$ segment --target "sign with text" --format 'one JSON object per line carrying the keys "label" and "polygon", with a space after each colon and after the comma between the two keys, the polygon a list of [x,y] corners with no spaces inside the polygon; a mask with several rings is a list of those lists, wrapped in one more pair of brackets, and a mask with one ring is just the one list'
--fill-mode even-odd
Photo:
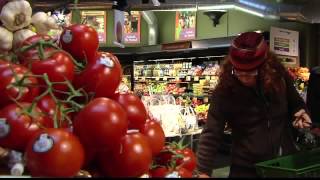
{"label": "sign with text", "polygon": [[271,27],[270,36],[270,48],[275,54],[287,56],[299,56],[299,32],[275,27]]}
{"label": "sign with text", "polygon": [[177,11],[176,13],[175,32],[175,39],[176,41],[187,40],[195,39],[196,37],[196,11]]}
{"label": "sign with text", "polygon": [[106,11],[91,11],[87,10],[89,11],[81,11],[81,20],[83,23],[91,26],[97,31],[99,39],[99,43],[106,43]]}
{"label": "sign with text", "polygon": [[140,31],[141,16],[139,11],[131,11],[131,15],[130,15],[126,12],[125,11],[124,28],[124,43],[131,44],[135,44],[140,43]]}

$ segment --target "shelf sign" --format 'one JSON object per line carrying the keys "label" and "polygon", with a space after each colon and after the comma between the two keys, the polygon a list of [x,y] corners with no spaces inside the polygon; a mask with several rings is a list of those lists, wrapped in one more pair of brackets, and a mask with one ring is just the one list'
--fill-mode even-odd
{"label": "shelf sign", "polygon": [[98,35],[99,43],[106,43],[106,28],[107,22],[106,11],[93,11],[87,10],[89,11],[81,11],[81,15],[82,23],[88,25],[92,27],[97,31]]}
{"label": "shelf sign", "polygon": [[199,81],[199,76],[195,76],[194,79],[194,81]]}
{"label": "shelf sign", "polygon": [[178,77],[176,77],[175,80],[178,81],[181,79]]}
{"label": "shelf sign", "polygon": [[205,78],[206,80],[210,80],[212,78],[210,76],[206,76]]}
{"label": "shelf sign", "polygon": [[144,81],[147,79],[144,77],[142,77],[141,80]]}
{"label": "shelf sign", "polygon": [[131,16],[126,12],[125,11],[124,29],[124,43],[131,43],[135,44],[140,43],[140,23],[141,19],[140,12],[138,11],[131,11]]}
{"label": "shelf sign", "polygon": [[167,81],[167,76],[164,76],[163,79],[165,81]]}
{"label": "shelf sign", "polygon": [[135,80],[137,81],[138,79],[139,78],[135,76],[134,79]]}
{"label": "shelf sign", "polygon": [[155,77],[155,80],[158,81],[160,80],[160,77]]}
{"label": "shelf sign", "polygon": [[177,11],[176,13],[175,32],[175,40],[177,41],[195,39],[196,35],[196,11]]}
{"label": "shelf sign", "polygon": [[191,81],[191,77],[190,76],[186,76],[186,81]]}

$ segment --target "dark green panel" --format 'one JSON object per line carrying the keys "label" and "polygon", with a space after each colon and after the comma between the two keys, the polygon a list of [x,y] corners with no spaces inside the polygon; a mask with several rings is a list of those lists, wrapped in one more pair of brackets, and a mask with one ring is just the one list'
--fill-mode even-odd
{"label": "dark green panel", "polygon": [[197,16],[197,39],[207,39],[212,38],[227,37],[228,35],[228,13],[224,14],[220,19],[220,23],[214,27],[213,22],[207,15],[203,14],[205,12],[203,11],[198,11]]}
{"label": "dark green panel", "polygon": [[155,14],[158,20],[159,34],[159,42],[160,44],[174,42],[175,30],[175,12],[155,12]]}

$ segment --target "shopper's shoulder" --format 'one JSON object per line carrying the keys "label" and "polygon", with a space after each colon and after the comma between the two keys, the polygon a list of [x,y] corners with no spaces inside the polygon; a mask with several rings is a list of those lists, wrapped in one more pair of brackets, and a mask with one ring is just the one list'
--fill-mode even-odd
{"label": "shopper's shoulder", "polygon": [[230,100],[230,99],[232,92],[233,91],[227,90],[215,89],[212,93],[211,99],[214,101],[220,101],[224,102],[225,101]]}

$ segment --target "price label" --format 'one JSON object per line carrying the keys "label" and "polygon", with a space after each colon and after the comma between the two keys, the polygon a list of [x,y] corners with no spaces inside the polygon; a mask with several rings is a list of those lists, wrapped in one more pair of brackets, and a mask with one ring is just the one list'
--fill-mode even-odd
{"label": "price label", "polygon": [[147,79],[145,77],[141,77],[141,80],[144,81]]}
{"label": "price label", "polygon": [[197,76],[195,76],[194,79],[194,81],[199,81],[199,77]]}
{"label": "price label", "polygon": [[205,78],[206,80],[210,80],[212,78],[210,76],[206,76]]}
{"label": "price label", "polygon": [[160,80],[160,77],[155,77],[155,80],[158,81]]}
{"label": "price label", "polygon": [[186,76],[186,81],[191,81],[191,77],[190,76]]}
{"label": "price label", "polygon": [[175,80],[178,81],[181,79],[178,77],[176,77]]}
{"label": "price label", "polygon": [[167,78],[169,77],[165,76],[163,78],[164,81],[167,81]]}
{"label": "price label", "polygon": [[137,82],[138,78],[137,75],[136,77],[135,75],[134,80],[136,80]]}

